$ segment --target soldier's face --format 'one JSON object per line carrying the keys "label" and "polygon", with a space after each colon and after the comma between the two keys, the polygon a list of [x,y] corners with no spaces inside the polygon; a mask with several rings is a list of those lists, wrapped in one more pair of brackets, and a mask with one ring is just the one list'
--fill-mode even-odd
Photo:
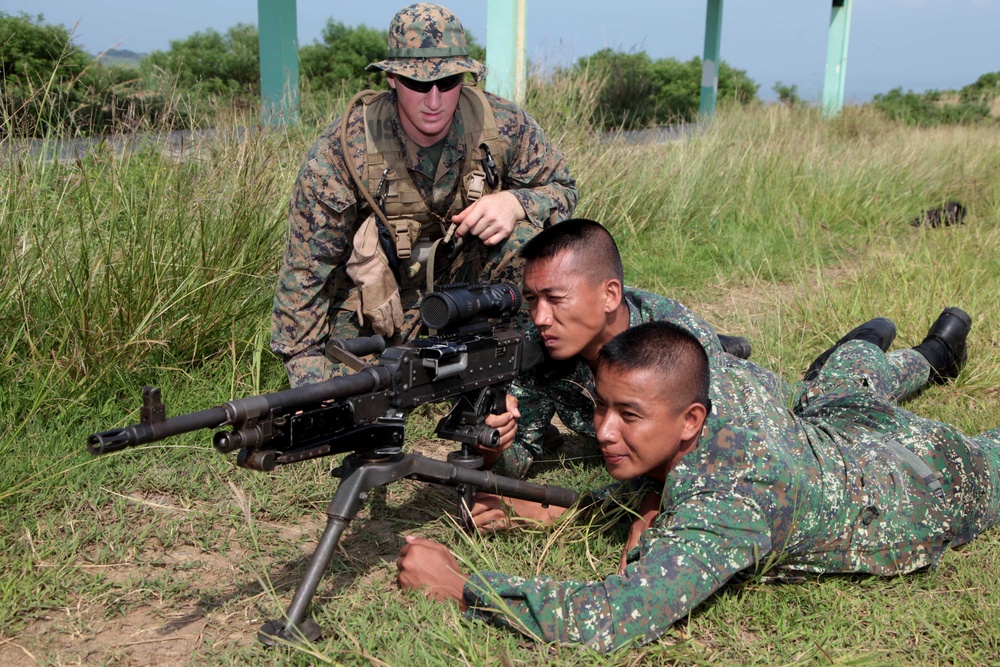
{"label": "soldier's face", "polygon": [[461,94],[461,85],[442,92],[436,84],[426,92],[419,92],[408,88],[393,76],[388,76],[388,83],[396,92],[399,115],[404,129],[411,140],[421,146],[430,146],[447,137]]}
{"label": "soldier's face", "polygon": [[620,370],[601,364],[596,375],[596,387],[597,399],[594,417],[595,431],[608,472],[616,480],[628,480],[644,475],[663,481],[682,456],[692,450],[697,442],[706,414],[705,408],[699,403],[678,406],[665,386],[663,375],[654,369]]}
{"label": "soldier's face", "polygon": [[609,281],[594,281],[582,272],[572,252],[566,251],[551,258],[530,261],[525,270],[523,296],[528,305],[533,322],[538,329],[548,353],[553,359],[562,360],[580,355],[589,360],[595,360],[600,347],[613,336],[608,330],[608,314],[614,312],[620,302],[619,293],[609,289]]}

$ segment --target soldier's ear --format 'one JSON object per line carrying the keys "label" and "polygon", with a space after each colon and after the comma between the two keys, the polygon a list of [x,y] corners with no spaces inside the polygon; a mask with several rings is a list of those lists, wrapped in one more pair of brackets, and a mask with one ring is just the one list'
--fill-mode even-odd
{"label": "soldier's ear", "polygon": [[622,283],[616,279],[609,279],[604,282],[604,309],[606,313],[613,313],[620,305],[622,298]]}
{"label": "soldier's ear", "polygon": [[386,79],[388,84],[390,88],[395,89],[397,84],[394,75],[390,73],[386,73]]}
{"label": "soldier's ear", "polygon": [[706,406],[699,402],[695,402],[688,405],[682,414],[683,425],[682,426],[682,440],[692,439],[696,442],[701,433],[707,414]]}

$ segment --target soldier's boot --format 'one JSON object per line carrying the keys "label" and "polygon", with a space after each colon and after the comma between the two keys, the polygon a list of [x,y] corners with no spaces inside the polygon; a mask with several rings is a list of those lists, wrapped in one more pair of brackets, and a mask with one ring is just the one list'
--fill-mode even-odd
{"label": "soldier's boot", "polygon": [[939,316],[930,328],[926,337],[921,343],[913,348],[928,360],[931,367],[930,381],[937,383],[942,383],[957,376],[967,360],[967,337],[971,329],[972,319],[968,313],[956,307],[947,307]]}
{"label": "soldier's boot", "polygon": [[746,338],[735,336],[729,336],[718,333],[718,338],[723,349],[727,353],[742,359],[747,359],[750,357],[752,350],[750,342]]}
{"label": "soldier's boot", "polygon": [[879,317],[864,323],[853,329],[840,339],[831,347],[819,355],[809,366],[804,376],[805,381],[814,380],[832,353],[846,342],[854,340],[861,340],[873,343],[884,352],[888,350],[896,335],[896,328],[893,322],[886,318]]}

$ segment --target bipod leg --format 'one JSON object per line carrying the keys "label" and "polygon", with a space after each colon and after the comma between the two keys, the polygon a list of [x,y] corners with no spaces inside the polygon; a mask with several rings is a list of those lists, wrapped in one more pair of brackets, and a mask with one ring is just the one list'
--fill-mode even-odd
{"label": "bipod leg", "polygon": [[258,640],[269,646],[284,644],[301,644],[318,640],[321,635],[321,630],[317,623],[306,616],[306,611],[344,531],[367,499],[368,491],[385,483],[385,467],[394,465],[403,455],[370,458],[355,454],[344,459],[341,472],[341,481],[327,509],[328,522],[283,619],[271,620],[264,624],[258,632]]}

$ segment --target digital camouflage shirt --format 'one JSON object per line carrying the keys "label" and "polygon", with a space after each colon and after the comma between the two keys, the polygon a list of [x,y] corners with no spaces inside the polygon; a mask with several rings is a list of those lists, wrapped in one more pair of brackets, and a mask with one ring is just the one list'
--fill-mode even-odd
{"label": "digital camouflage shirt", "polygon": [[[344,157],[341,145],[341,118],[334,121],[311,147],[294,186],[290,204],[290,227],[278,277],[271,322],[271,348],[284,359],[293,386],[330,378],[334,365],[323,355],[328,338],[345,337],[366,333],[356,327],[340,333],[337,325],[346,325],[352,314],[344,305],[352,287],[345,269],[355,231],[371,212],[348,170],[367,180],[362,106],[352,109],[348,126],[350,154]],[[499,134],[505,172],[502,189],[515,195],[527,214],[527,223],[519,226],[512,235],[512,247],[524,242],[545,224],[570,218],[578,195],[563,154],[550,144],[541,128],[524,111],[511,102],[487,93]],[[431,212],[443,219],[460,210],[455,203],[461,200],[460,178],[467,149],[462,140],[465,130],[460,107],[457,111],[437,163],[428,151],[410,140],[400,125],[394,92],[390,92],[390,124],[393,134],[398,137],[409,174]],[[500,268],[494,278],[521,283],[521,275],[507,275],[513,266],[507,257],[485,257],[485,264]],[[413,332],[413,316],[411,312],[403,329]],[[494,253],[516,252],[496,245]],[[378,184],[365,184],[373,192]],[[469,242],[482,246],[478,239]]]}
{"label": "digital camouflage shirt", "polygon": [[[580,357],[561,362],[549,360],[516,378],[509,391],[518,398],[520,416],[515,441],[491,469],[496,474],[523,479],[535,457],[542,454],[542,438],[546,428],[556,413],[564,425],[578,433],[593,436],[594,392],[594,377],[588,365]],[[655,320],[674,323],[693,333],[703,345],[710,358],[723,353],[718,337],[709,324],[675,300],[638,289],[625,287],[623,297],[629,308],[629,327]],[[536,343],[541,340],[540,334],[532,324],[527,324],[525,339]]]}
{"label": "digital camouflage shirt", "polygon": [[750,362],[723,354],[714,360],[712,397],[714,405],[698,445],[668,473],[662,492],[661,512],[632,552],[624,575],[612,574],[602,581],[556,581],[546,576],[524,579],[488,572],[473,573],[463,592],[469,615],[497,622],[547,641],[578,642],[603,652],[656,639],[735,575],[858,572],[892,576],[937,563],[946,547],[963,544],[997,521],[1000,510],[1000,428],[972,438],[945,424],[917,416],[898,407],[896,402],[926,384],[930,365],[912,349],[885,354],[869,343],[854,340],[838,349],[791,410],[784,407],[785,388],[774,374]]}

